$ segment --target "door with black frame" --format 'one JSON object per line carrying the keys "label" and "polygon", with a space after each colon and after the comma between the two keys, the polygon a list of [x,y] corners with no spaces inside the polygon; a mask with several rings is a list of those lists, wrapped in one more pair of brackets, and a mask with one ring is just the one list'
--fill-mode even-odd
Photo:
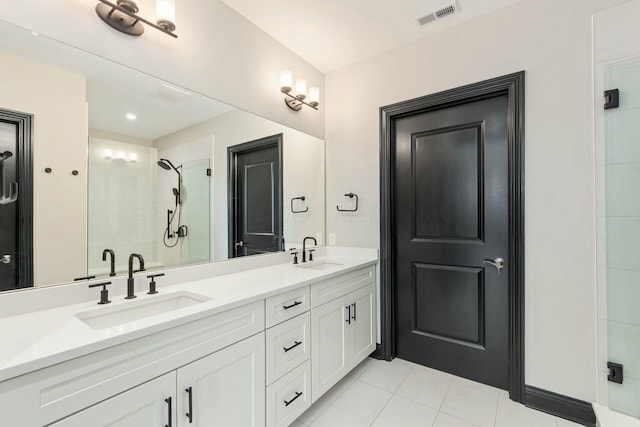
{"label": "door with black frame", "polygon": [[229,180],[228,200],[229,212],[229,257],[238,257],[284,250],[282,193],[283,189],[282,134],[280,134],[234,146],[228,148]]}
{"label": "door with black frame", "polygon": [[32,115],[6,110],[0,110],[0,291],[33,286],[32,259],[32,215],[31,152],[31,131]]}
{"label": "door with black frame", "polygon": [[390,264],[387,269],[392,287],[395,356],[459,376],[503,389],[511,389],[510,378],[514,373],[510,365],[516,344],[512,339],[521,340],[521,331],[516,326],[512,299],[518,292],[513,270],[518,256],[513,243],[521,238],[514,231],[512,190],[515,176],[513,170],[513,99],[508,91],[503,89],[477,95],[470,86],[456,96],[439,95],[432,99],[408,101],[403,114],[397,114],[390,122],[389,138],[390,202],[388,207],[391,218],[388,234]]}

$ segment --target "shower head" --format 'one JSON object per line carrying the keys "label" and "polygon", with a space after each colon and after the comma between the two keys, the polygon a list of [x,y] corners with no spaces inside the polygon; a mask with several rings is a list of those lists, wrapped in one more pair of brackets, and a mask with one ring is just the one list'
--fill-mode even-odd
{"label": "shower head", "polygon": [[5,151],[1,153],[0,154],[0,160],[5,160],[13,156],[13,153],[9,151]]}
{"label": "shower head", "polygon": [[157,162],[158,166],[166,170],[171,170],[171,166],[168,165],[170,164],[165,163],[165,160],[161,160]]}

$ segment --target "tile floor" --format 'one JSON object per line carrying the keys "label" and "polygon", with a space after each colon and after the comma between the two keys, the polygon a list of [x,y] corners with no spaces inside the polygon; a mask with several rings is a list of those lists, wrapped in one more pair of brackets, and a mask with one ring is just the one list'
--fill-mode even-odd
{"label": "tile floor", "polygon": [[368,358],[328,392],[296,421],[291,427],[499,427],[569,427],[577,424],[540,412],[533,410],[509,400],[507,392],[398,359],[391,362],[380,361]]}

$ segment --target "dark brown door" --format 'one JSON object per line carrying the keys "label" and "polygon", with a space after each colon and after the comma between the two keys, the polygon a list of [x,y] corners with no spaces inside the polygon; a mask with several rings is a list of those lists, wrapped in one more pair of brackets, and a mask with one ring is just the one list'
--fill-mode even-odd
{"label": "dark brown door", "polygon": [[506,263],[501,270],[485,262],[507,257],[509,252],[509,236],[508,97],[504,95],[408,116],[395,121],[394,207],[395,311],[396,355],[401,358],[507,390],[509,382],[509,274]]}
{"label": "dark brown door", "polygon": [[245,256],[282,250],[283,215],[282,208],[282,135],[277,135],[229,148],[230,172],[230,214],[230,241],[229,254],[233,257]]}

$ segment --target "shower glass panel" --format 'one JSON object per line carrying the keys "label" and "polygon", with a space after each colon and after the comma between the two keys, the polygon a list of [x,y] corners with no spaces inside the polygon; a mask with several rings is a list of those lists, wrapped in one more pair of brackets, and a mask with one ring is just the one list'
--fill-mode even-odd
{"label": "shower glass panel", "polygon": [[184,203],[182,209],[182,223],[187,225],[188,234],[180,248],[181,265],[208,262],[211,258],[210,250],[211,246],[210,237],[211,239],[210,198],[211,191],[210,186],[211,177],[207,173],[210,167],[210,159],[204,159],[184,163],[182,167],[183,173],[183,181]]}
{"label": "shower glass panel", "polygon": [[624,365],[624,380],[622,384],[608,382],[609,405],[611,409],[636,417],[640,417],[640,244],[640,159],[640,57],[606,66],[604,70],[605,89],[619,88],[620,104],[619,108],[606,110],[604,115],[605,151],[604,173],[605,195],[606,247],[607,328],[608,350],[608,360]]}

